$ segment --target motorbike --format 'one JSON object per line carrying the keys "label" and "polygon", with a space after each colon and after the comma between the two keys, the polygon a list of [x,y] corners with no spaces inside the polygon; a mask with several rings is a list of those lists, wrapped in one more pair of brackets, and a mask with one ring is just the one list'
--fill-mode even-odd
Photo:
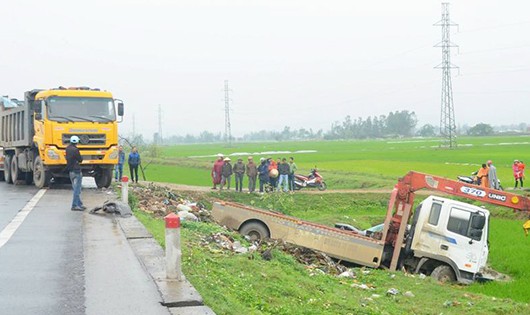
{"label": "motorbike", "polygon": [[[463,182],[468,184],[479,185],[480,185],[480,182],[477,176],[476,176],[478,173],[478,171],[476,171],[471,173],[471,176],[467,176],[459,175],[457,177],[458,181]],[[503,190],[503,188],[499,179],[497,179],[499,189],[497,190]]]}
{"label": "motorbike", "polygon": [[304,176],[299,174],[294,174],[294,189],[299,190],[303,188],[308,188],[312,187],[322,191],[326,190],[327,186],[322,176],[318,172],[317,168],[313,168],[308,176]]}

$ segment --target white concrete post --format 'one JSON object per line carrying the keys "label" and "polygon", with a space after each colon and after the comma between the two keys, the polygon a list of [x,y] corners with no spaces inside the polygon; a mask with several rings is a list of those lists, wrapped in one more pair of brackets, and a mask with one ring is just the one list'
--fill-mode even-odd
{"label": "white concrete post", "polygon": [[181,253],[180,230],[180,217],[174,213],[171,213],[165,217],[166,228],[165,231],[165,243],[166,265],[166,279],[174,279],[182,282],[183,278],[181,261],[182,251]]}
{"label": "white concrete post", "polygon": [[122,179],[122,190],[121,192],[122,202],[128,204],[128,178],[127,176],[123,176]]}

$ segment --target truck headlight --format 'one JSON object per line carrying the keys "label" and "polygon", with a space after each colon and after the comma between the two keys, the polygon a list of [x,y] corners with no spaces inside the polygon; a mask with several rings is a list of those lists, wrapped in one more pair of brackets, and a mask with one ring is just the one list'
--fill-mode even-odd
{"label": "truck headlight", "polygon": [[48,159],[49,158],[53,160],[59,160],[60,156],[52,149],[48,149],[47,152]]}
{"label": "truck headlight", "polygon": [[109,159],[117,159],[118,157],[118,152],[115,148],[109,155]]}

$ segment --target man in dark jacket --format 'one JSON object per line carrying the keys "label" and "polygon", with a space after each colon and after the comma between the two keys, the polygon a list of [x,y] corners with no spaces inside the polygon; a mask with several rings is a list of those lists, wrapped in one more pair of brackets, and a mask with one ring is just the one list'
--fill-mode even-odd
{"label": "man in dark jacket", "polygon": [[128,161],[129,167],[130,169],[131,181],[134,182],[138,183],[138,168],[141,163],[141,159],[137,149],[136,147],[133,147],[131,153],[129,154]]}
{"label": "man in dark jacket", "polygon": [[221,171],[222,180],[221,183],[220,190],[222,190],[224,185],[226,184],[228,190],[230,189],[231,181],[231,176],[233,173],[232,166],[230,163],[231,159],[227,157],[225,158],[224,159],[224,164]]}
{"label": "man in dark jacket", "polygon": [[248,185],[249,193],[251,193],[255,191],[257,174],[257,167],[253,160],[253,156],[249,156],[248,158],[248,162],[246,166],[246,173],[248,177],[249,181],[249,187]]}
{"label": "man in dark jacket", "polygon": [[264,185],[265,185],[270,182],[269,181],[269,165],[265,159],[261,158],[260,160],[261,162],[257,170],[258,170],[260,185],[260,193],[264,193]]}
{"label": "man in dark jacket", "polygon": [[282,190],[282,186],[284,192],[287,192],[288,188],[288,176],[290,172],[290,167],[286,160],[286,158],[283,158],[280,164],[278,164],[279,179],[278,183],[277,188],[278,191]]}
{"label": "man in dark jacket", "polygon": [[245,171],[245,164],[243,163],[241,158],[239,158],[236,164],[234,164],[233,168],[233,172],[235,175],[235,179],[236,191],[242,192],[243,179]]}
{"label": "man in dark jacket", "polygon": [[66,156],[67,164],[66,168],[69,174],[73,189],[73,198],[71,210],[74,211],[82,211],[86,209],[81,200],[80,197],[82,185],[82,174],[80,164],[83,160],[83,159],[77,146],[79,142],[79,137],[74,135],[70,139],[70,143],[66,149]]}

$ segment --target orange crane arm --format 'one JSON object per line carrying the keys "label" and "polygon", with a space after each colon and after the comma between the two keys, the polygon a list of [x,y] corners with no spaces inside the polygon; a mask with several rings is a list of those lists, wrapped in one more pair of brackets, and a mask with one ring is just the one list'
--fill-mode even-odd
{"label": "orange crane arm", "polygon": [[441,177],[413,171],[411,171],[403,177],[399,179],[391,195],[388,207],[387,215],[385,221],[385,228],[382,238],[387,245],[393,246],[394,250],[390,266],[390,270],[396,270],[407,225],[411,216],[415,192],[421,189],[428,189],[466,198],[511,208],[515,211],[530,211],[530,198],[512,193],[465,183]]}

